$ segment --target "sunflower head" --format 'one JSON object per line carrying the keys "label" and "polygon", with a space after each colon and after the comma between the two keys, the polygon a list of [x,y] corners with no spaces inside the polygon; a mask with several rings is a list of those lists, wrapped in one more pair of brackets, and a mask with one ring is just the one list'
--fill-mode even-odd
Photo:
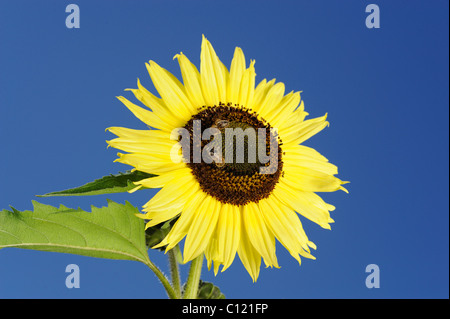
{"label": "sunflower head", "polygon": [[255,61],[251,60],[247,67],[243,51],[237,46],[229,70],[219,59],[209,41],[203,36],[200,58],[200,72],[183,53],[174,55],[180,66],[183,82],[151,60],[146,66],[159,97],[151,93],[138,82],[136,89],[129,89],[145,107],[138,106],[123,97],[118,97],[132,113],[149,127],[146,131],[116,127],[108,129],[118,137],[107,143],[128,153],[118,153],[118,162],[133,166],[136,170],[158,175],[135,183],[137,187],[162,188],[159,192],[143,206],[141,217],[147,220],[146,228],[177,218],[170,231],[155,248],[164,247],[168,250],[176,246],[184,238],[184,263],[202,254],[206,256],[209,265],[217,273],[222,264],[222,272],[229,267],[237,254],[254,281],[258,278],[262,259],[266,266],[279,267],[275,251],[276,238],[300,264],[300,256],[313,259],[309,248],[317,248],[305,235],[298,213],[328,230],[332,221],[329,212],[335,209],[315,193],[342,190],[344,182],[336,177],[337,167],[316,151],[301,144],[327,126],[326,116],[308,120],[299,92],[285,93],[284,83],[264,79],[255,86]]}

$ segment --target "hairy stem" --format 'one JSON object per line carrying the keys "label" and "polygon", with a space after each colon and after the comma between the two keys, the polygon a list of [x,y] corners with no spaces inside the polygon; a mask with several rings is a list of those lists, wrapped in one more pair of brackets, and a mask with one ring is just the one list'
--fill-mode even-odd
{"label": "hairy stem", "polygon": [[146,265],[151,269],[160,281],[165,289],[167,294],[170,299],[177,299],[180,297],[176,293],[174,289],[171,285],[168,279],[160,269],[148,259],[146,261]]}
{"label": "hairy stem", "polygon": [[189,272],[188,278],[186,283],[186,287],[183,298],[186,299],[196,299],[197,297],[199,282],[201,274],[202,267],[203,261],[203,254],[201,254],[191,262],[191,266]]}
{"label": "hairy stem", "polygon": [[177,295],[177,298],[181,298],[181,292],[180,277],[178,264],[176,254],[176,250],[172,249],[168,251],[168,255],[170,267],[171,278],[172,282],[172,286],[176,295]]}

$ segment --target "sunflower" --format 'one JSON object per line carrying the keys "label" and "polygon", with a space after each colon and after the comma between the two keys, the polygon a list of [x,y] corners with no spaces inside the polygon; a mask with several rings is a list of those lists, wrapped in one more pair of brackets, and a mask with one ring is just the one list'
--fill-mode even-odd
{"label": "sunflower", "polygon": [[[188,262],[201,255],[205,255],[209,270],[213,264],[215,275],[221,266],[223,271],[233,263],[236,253],[254,281],[258,278],[262,259],[267,267],[279,267],[275,250],[276,238],[300,264],[302,257],[314,259],[309,248],[316,249],[316,245],[308,239],[297,213],[329,230],[333,220],[328,213],[336,208],[324,201],[315,193],[342,190],[344,182],[335,177],[338,168],[316,151],[301,144],[329,125],[326,116],[305,120],[306,115],[299,91],[285,94],[285,85],[280,82],[263,80],[255,87],[255,61],[251,60],[247,68],[243,51],[237,46],[229,70],[219,59],[209,41],[203,36],[201,47],[200,72],[183,53],[175,55],[181,70],[183,82],[153,61],[145,64],[160,98],[154,95],[137,82],[137,89],[127,89],[149,109],[138,106],[121,96],[117,97],[134,115],[148,126],[147,131],[117,127],[107,129],[118,137],[107,143],[128,153],[118,153],[118,162],[133,166],[135,170],[158,175],[135,183],[137,187],[160,188],[159,192],[144,205],[141,217],[147,220],[146,227],[151,227],[174,218],[178,219],[167,236],[154,248],[166,247],[166,251],[172,249],[184,238],[183,262]],[[210,155],[210,160],[195,158],[195,150],[197,154]],[[206,129],[215,129],[214,134],[204,139]],[[257,141],[248,134],[252,130],[257,131]],[[262,158],[251,156],[257,147]],[[211,148],[212,140],[220,141],[214,144],[216,149]],[[244,160],[238,158],[239,149],[243,155]],[[235,135],[227,135],[230,130]],[[187,132],[184,137],[179,133]]]}

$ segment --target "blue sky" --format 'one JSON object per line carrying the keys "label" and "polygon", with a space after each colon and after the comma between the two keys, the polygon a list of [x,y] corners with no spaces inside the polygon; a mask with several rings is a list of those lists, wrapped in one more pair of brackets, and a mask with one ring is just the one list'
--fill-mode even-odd
{"label": "blue sky", "polygon": [[[331,215],[335,221],[330,232],[302,218],[305,231],[318,248],[315,261],[303,259],[301,267],[280,244],[276,247],[281,269],[262,269],[257,283],[253,283],[238,258],[225,273],[203,272],[203,279],[216,283],[229,298],[449,298],[449,92],[448,1],[230,1],[1,1],[0,6],[0,134],[2,149],[0,160],[0,208],[31,209],[35,195],[80,185],[102,176],[128,169],[124,164],[113,163],[117,151],[106,148],[105,140],[113,138],[104,128],[111,126],[144,127],[114,96],[132,96],[123,89],[136,87],[136,78],[156,94],[144,65],[150,58],[179,77],[181,73],[173,56],[181,51],[199,66],[202,33],[210,40],[222,61],[229,67],[235,46],[240,46],[248,59],[256,59],[257,81],[274,78],[285,83],[287,91],[301,90],[307,112],[314,118],[327,113],[331,126],[306,142],[339,166],[339,178],[350,181],[348,195],[342,192],[323,194],[323,198],[338,208]],[[162,298],[165,293],[154,275],[142,264],[130,261],[118,261],[17,249],[0,250],[0,298]],[[39,198],[42,203],[89,209],[90,205],[104,206],[107,198],[120,202],[127,200],[137,206],[143,205],[156,191],[150,190],[130,194],[77,198]],[[375,2],[380,8],[381,29],[367,29],[365,6]],[[80,29],[66,29],[66,5],[76,3],[80,9]],[[80,289],[68,289],[65,285],[67,264],[77,264],[80,268]],[[365,284],[368,264],[377,264],[380,269],[380,288],[368,289]],[[166,255],[151,250],[150,259],[167,271]]]}

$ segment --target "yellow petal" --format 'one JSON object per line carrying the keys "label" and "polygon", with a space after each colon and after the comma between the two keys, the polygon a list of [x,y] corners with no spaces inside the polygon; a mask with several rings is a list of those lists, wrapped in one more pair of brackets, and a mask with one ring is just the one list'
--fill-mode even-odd
{"label": "yellow petal", "polygon": [[106,142],[110,146],[128,152],[140,153],[144,154],[148,154],[166,159],[169,161],[171,152],[174,147],[178,142],[164,139],[146,138],[133,139],[125,138],[117,138]]}
{"label": "yellow petal", "polygon": [[148,188],[161,188],[165,186],[167,184],[185,176],[191,174],[191,172],[190,168],[183,168],[175,170],[160,175],[158,176],[147,178],[133,183],[135,184],[144,186]]}
{"label": "yellow petal", "polygon": [[223,94],[224,95],[222,99],[223,99],[222,103],[226,104],[233,101],[228,100],[228,91],[230,78],[230,74],[226,66],[219,60],[219,67],[221,68],[222,72],[222,81],[224,86],[225,84],[225,90],[220,94]]}
{"label": "yellow petal", "polygon": [[187,235],[184,247],[183,262],[185,263],[195,258],[204,251],[209,241],[212,234],[215,230],[220,211],[220,205],[222,204],[210,196],[206,197],[202,206],[196,213],[196,215],[193,219]]}
{"label": "yellow petal", "polygon": [[209,106],[219,105],[219,102],[223,102],[226,101],[226,75],[221,65],[221,63],[209,41],[203,36],[202,42],[201,55],[200,75],[202,92],[206,103]]}
{"label": "yellow petal", "polygon": [[158,248],[163,247],[167,245],[166,251],[170,250],[178,244],[186,235],[197,212],[201,207],[207,195],[202,191],[197,191],[187,200],[183,208],[180,216],[172,228],[168,235],[164,238],[162,242],[154,247],[152,248]]}
{"label": "yellow petal", "polygon": [[263,79],[258,85],[255,90],[254,93],[254,97],[252,109],[255,111],[259,110],[261,104],[265,98],[268,92],[273,86],[276,80],[277,79],[273,79],[267,83],[266,79]]}
{"label": "yellow petal", "polygon": [[328,160],[317,152],[305,146],[301,145],[296,145],[289,147],[283,147],[283,165],[286,170],[294,170],[297,168],[302,167],[318,171],[326,174],[333,175],[338,174],[338,167],[328,162]]}
{"label": "yellow petal", "polygon": [[320,197],[310,192],[297,191],[289,187],[281,180],[277,185],[272,194],[281,202],[293,210],[326,229],[331,229],[329,223],[333,222],[330,216],[329,212],[330,204],[329,206],[325,203],[320,201],[312,195]]}
{"label": "yellow petal", "polygon": [[[238,254],[241,261],[253,280],[255,283],[259,275],[261,263],[261,256],[258,252],[252,245],[246,230],[242,225],[238,250]],[[243,218],[243,211],[241,206],[241,224],[245,224],[244,223]]]}
{"label": "yellow petal", "polygon": [[283,123],[277,126],[279,129],[284,130],[294,126],[298,125],[304,121],[306,116],[310,114],[304,111],[304,101],[302,100],[298,108],[290,114],[290,116],[286,118],[285,119]]}
{"label": "yellow petal", "polygon": [[282,140],[284,144],[298,144],[302,143],[322,130],[330,124],[326,121],[327,115],[325,116],[308,120],[301,122],[296,123],[294,126],[287,128],[280,129],[279,133]]}
{"label": "yellow petal", "polygon": [[285,89],[285,85],[281,82],[280,82],[271,87],[262,101],[258,106],[256,110],[263,118],[268,120],[270,114],[281,101],[284,95]]}
{"label": "yellow petal", "polygon": [[140,130],[132,129],[121,127],[110,127],[106,129],[106,130],[122,138],[136,139],[143,138],[167,139],[170,139],[170,132],[163,131],[157,130]]}
{"label": "yellow petal", "polygon": [[237,206],[227,204],[223,204],[217,227],[218,248],[221,256],[223,260],[223,265],[222,272],[226,270],[232,263],[235,257],[240,240],[241,226],[241,221],[239,209]]}
{"label": "yellow petal", "polygon": [[286,184],[290,187],[300,190],[310,192],[333,192],[341,189],[341,185],[346,183],[336,177],[322,172],[303,167],[295,167],[295,169],[286,170],[284,175]]}
{"label": "yellow petal", "polygon": [[118,96],[117,98],[139,119],[146,124],[152,127],[170,132],[171,132],[174,127],[162,120],[154,113],[150,111],[144,109],[134,104],[122,96]]}
{"label": "yellow petal", "polygon": [[198,184],[192,175],[188,173],[188,175],[179,176],[176,180],[172,180],[171,182],[167,182],[163,188],[148,202],[143,206],[144,211],[159,210],[169,208],[172,206],[179,206],[184,204],[183,199],[187,196],[192,192],[196,192],[199,188]]}
{"label": "yellow petal", "polygon": [[169,72],[153,61],[150,61],[150,64],[146,64],[147,68],[155,87],[171,112],[178,114],[187,122],[195,111],[195,108],[186,95],[182,84]]}
{"label": "yellow petal", "polygon": [[175,55],[175,57],[179,63],[183,79],[183,82],[188,96],[194,107],[198,108],[206,105],[201,88],[200,81],[200,74],[194,64],[192,64],[186,56],[182,53]]}
{"label": "yellow petal", "polygon": [[308,239],[304,231],[298,216],[291,209],[280,202],[272,196],[260,201],[258,204],[266,223],[274,234],[275,236],[281,243],[300,264],[301,260],[299,254],[308,256],[309,250],[308,244]]}
{"label": "yellow petal", "polygon": [[253,108],[253,104],[255,85],[255,77],[256,75],[254,66],[255,62],[254,60],[251,60],[249,68],[243,74],[237,103],[241,106],[245,107],[250,109]]}
{"label": "yellow petal", "polygon": [[146,224],[145,229],[152,227],[161,223],[169,220],[177,216],[181,211],[181,209],[177,207],[173,207],[167,209],[163,211],[153,212],[148,212],[148,213],[144,215],[145,219],[150,219]]}
{"label": "yellow petal", "polygon": [[126,89],[126,91],[131,91],[135,96],[141,102],[148,107],[160,117],[165,119],[168,122],[174,127],[178,127],[184,124],[184,119],[177,113],[172,113],[165,104],[163,100],[155,96],[144,87],[143,87],[138,79],[137,81],[138,89]]}
{"label": "yellow petal", "polygon": [[287,95],[283,97],[279,104],[274,109],[272,113],[267,119],[275,127],[281,129],[289,118],[292,117],[294,111],[299,104],[301,100],[300,96],[300,92],[296,92],[294,93],[292,92]]}
{"label": "yellow petal", "polygon": [[236,47],[230,69],[230,77],[227,94],[229,102],[233,102],[236,103],[238,99],[240,88],[242,77],[244,73],[246,68],[245,57],[243,52],[241,48]]}
{"label": "yellow petal", "polygon": [[254,203],[250,203],[244,206],[244,211],[243,218],[247,234],[253,246],[263,258],[267,268],[268,266],[273,267],[279,268],[275,252],[275,239],[273,235],[267,227],[265,222],[262,216],[258,206]]}

